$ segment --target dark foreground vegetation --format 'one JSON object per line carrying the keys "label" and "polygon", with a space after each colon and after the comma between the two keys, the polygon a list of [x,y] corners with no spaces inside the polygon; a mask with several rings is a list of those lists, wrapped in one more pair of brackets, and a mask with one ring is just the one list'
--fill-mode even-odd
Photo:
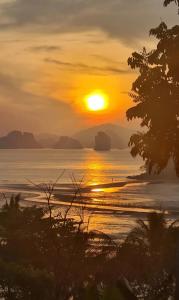
{"label": "dark foreground vegetation", "polygon": [[4,299],[59,300],[102,300],[165,299],[174,299],[169,297],[175,294],[177,267],[176,263],[177,241],[179,234],[179,229],[176,222],[167,224],[164,213],[152,213],[147,216],[147,221],[138,220],[136,225],[123,242],[117,243],[107,236],[100,232],[88,232],[88,224],[80,217],[78,222],[68,216],[69,208],[64,212],[52,217],[50,208],[34,207],[21,207],[20,202],[20,195],[12,197],[2,208],[0,212],[0,298]]}

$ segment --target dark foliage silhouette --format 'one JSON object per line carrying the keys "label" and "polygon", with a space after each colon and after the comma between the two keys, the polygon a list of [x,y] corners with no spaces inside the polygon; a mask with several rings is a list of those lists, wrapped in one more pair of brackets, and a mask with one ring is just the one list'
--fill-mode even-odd
{"label": "dark foliage silhouette", "polygon": [[164,2],[164,6],[168,6],[169,4],[174,2],[175,3],[179,6],[179,0],[165,0]]}
{"label": "dark foliage silhouette", "polygon": [[179,233],[177,225],[177,222],[167,224],[164,213],[152,213],[147,215],[147,221],[137,220],[135,228],[130,232],[125,241],[121,246],[120,253],[119,255],[123,262],[121,266],[123,272],[127,278],[134,282],[134,286],[138,289],[137,294],[147,295],[143,299],[167,299],[174,294],[174,280],[176,272],[176,267],[175,265],[177,241]]}
{"label": "dark foliage silhouette", "polygon": [[136,299],[132,293],[123,282],[116,277],[113,281],[109,281],[107,270],[111,269],[112,263],[111,257],[113,257],[117,251],[117,245],[107,236],[100,232],[93,231],[89,233],[86,229],[86,225],[81,218],[79,222],[68,217],[69,207],[64,213],[60,212],[54,217],[54,209],[49,211],[49,202],[46,209],[39,207],[24,207],[20,206],[20,195],[10,197],[10,201],[5,204],[0,212],[0,296],[4,299],[44,299],[61,300],[76,299],[80,300],[121,299]]}
{"label": "dark foliage silhouette", "polygon": [[165,213],[151,213],[147,215],[146,221],[138,220],[135,226],[124,241],[115,243],[112,239],[101,232],[88,232],[86,223],[82,220],[78,221],[68,217],[68,213],[59,212],[55,215],[56,209],[49,214],[49,207],[21,207],[20,202],[20,195],[10,197],[10,201],[5,204],[0,212],[0,296],[4,299],[24,299],[81,300],[135,300],[140,299],[149,300],[168,300],[169,296],[174,295],[175,289],[176,267],[176,250],[179,231],[178,221],[167,223]]}
{"label": "dark foliage silhouette", "polygon": [[172,158],[174,162],[177,175],[179,175],[179,96],[179,64],[178,60],[179,50],[179,26],[168,29],[166,24],[162,22],[157,28],[151,30],[150,34],[156,37],[159,41],[156,49],[147,53],[145,47],[141,53],[134,52],[128,61],[128,63],[132,69],[138,69],[140,74],[136,81],[133,83],[131,95],[136,105],[127,111],[127,116],[128,120],[132,120],[134,118],[141,118],[141,126],[147,128],[147,131],[135,134],[131,137],[130,142],[132,148],[131,152],[133,156],[140,155],[143,159],[149,172],[153,171],[158,173],[167,166],[169,159]]}

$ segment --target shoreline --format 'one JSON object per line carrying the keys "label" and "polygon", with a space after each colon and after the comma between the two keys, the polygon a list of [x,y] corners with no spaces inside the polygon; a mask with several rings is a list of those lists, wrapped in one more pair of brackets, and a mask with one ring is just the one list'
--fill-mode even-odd
{"label": "shoreline", "polygon": [[[127,200],[123,200],[124,203],[120,203],[119,199],[119,205],[112,205],[109,200],[107,204],[94,203],[104,197],[99,195],[97,199],[93,196],[93,193],[102,191],[108,195],[108,190],[112,189],[116,189],[120,194],[120,189],[135,184],[141,185],[144,184],[148,185],[155,184],[165,184],[165,180],[153,180],[155,181],[138,180],[134,179],[133,175],[133,180],[129,180],[116,182],[84,186],[80,188],[80,195],[73,200],[75,192],[74,186],[71,184],[61,183],[63,184],[58,184],[54,190],[53,197],[50,203],[56,207],[61,207],[59,206],[68,207],[73,201],[73,207],[80,208],[78,207],[84,206],[88,210],[99,211],[114,213],[120,212],[133,213],[148,213],[152,211],[161,211],[160,206],[150,207],[146,207],[145,204],[141,205],[133,203],[128,203]],[[43,205],[47,204],[44,193],[39,187],[28,184],[0,184],[0,193],[9,196],[16,193],[21,193],[24,198],[22,201],[27,204],[27,203],[31,203],[39,205]],[[179,214],[179,208],[172,208],[167,212],[170,214]],[[176,183],[176,180],[171,182]]]}
{"label": "shoreline", "polygon": [[[77,197],[73,202],[72,208],[70,210],[70,217],[75,219],[79,217],[84,208],[84,212],[85,218],[90,216],[90,229],[99,230],[111,236],[115,239],[124,238],[134,226],[137,219],[146,220],[147,214],[154,211],[160,212],[164,210],[168,221],[173,221],[179,218],[179,202],[176,203],[176,194],[172,195],[177,185],[177,196],[179,184],[174,181],[172,186],[171,181],[166,184],[166,181],[155,181],[133,180],[126,180],[101,184],[83,186],[82,195]],[[36,186],[30,185],[30,183],[22,184],[0,184],[0,193],[6,194],[8,200],[12,194],[21,193],[22,197],[21,206],[31,206],[35,205],[40,207],[47,207],[47,201],[43,192]],[[52,207],[54,212],[63,212],[69,208],[74,197],[74,188],[73,184],[63,183],[57,185],[51,201]],[[162,207],[162,202],[151,200],[155,194],[156,191],[161,191],[161,187],[164,195],[167,193],[174,197],[174,201],[168,202],[165,206],[165,199],[163,203],[165,207]],[[2,199],[1,204],[2,205],[6,202]],[[151,191],[154,193],[150,195]]]}

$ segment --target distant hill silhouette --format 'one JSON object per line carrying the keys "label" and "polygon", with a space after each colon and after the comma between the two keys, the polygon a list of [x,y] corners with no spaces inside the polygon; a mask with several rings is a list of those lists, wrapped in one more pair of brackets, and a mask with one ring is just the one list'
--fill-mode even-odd
{"label": "distant hill silhouette", "polygon": [[59,135],[55,134],[47,133],[41,133],[37,135],[36,134],[36,138],[39,144],[43,146],[41,147],[48,148],[53,148],[56,143],[57,143],[59,139]]}
{"label": "distant hill silhouette", "polygon": [[26,149],[31,148],[29,149],[36,148],[41,148],[40,144],[37,142],[33,134],[28,132],[14,131],[13,131],[8,134],[7,135],[0,138],[0,149]]}
{"label": "distant hill silhouette", "polygon": [[83,147],[79,141],[73,138],[66,136],[61,136],[59,140],[54,146],[55,149],[82,149]]}
{"label": "distant hill silhouette", "polygon": [[104,132],[100,131],[95,137],[95,143],[94,150],[99,151],[109,151],[111,148],[111,138]]}
{"label": "distant hill silhouette", "polygon": [[94,148],[94,146],[95,136],[101,131],[106,133],[111,139],[111,146],[112,148],[123,149],[127,147],[128,145],[129,140],[130,136],[135,132],[133,130],[122,127],[118,125],[112,124],[103,124],[83,130],[72,136],[76,139],[79,140],[81,144],[85,147],[90,148]]}

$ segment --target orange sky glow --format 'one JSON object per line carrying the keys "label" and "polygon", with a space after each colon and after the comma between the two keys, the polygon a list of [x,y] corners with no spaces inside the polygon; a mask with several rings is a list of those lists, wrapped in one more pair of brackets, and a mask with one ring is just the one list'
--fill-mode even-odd
{"label": "orange sky glow", "polygon": [[[102,123],[120,123],[126,126],[134,126],[126,121],[126,110],[133,104],[129,94],[133,82],[137,76],[136,72],[132,71],[127,64],[127,59],[134,50],[140,51],[145,45],[149,50],[154,47],[155,41],[150,39],[148,33],[150,28],[160,23],[162,17],[169,20],[169,24],[175,23],[176,14],[175,7],[171,7],[166,11],[159,2],[155,8],[150,4],[142,5],[143,1],[139,0],[135,11],[130,1],[123,0],[111,1],[103,1],[103,9],[101,9],[101,1],[87,3],[82,1],[72,3],[67,0],[55,1],[52,7],[52,1],[44,0],[46,5],[41,6],[41,1],[37,7],[34,1],[24,0],[4,0],[0,4],[1,19],[0,24],[0,37],[1,45],[0,62],[1,66],[0,83],[1,131],[5,132],[14,129],[42,132],[50,131],[51,132],[68,133],[81,128]],[[97,111],[88,109],[85,102],[85,97],[95,92],[99,91],[108,97],[108,104],[105,108]],[[59,13],[65,9],[65,18]],[[78,16],[74,15],[74,11],[78,11]],[[131,22],[125,21],[131,17]]]}

